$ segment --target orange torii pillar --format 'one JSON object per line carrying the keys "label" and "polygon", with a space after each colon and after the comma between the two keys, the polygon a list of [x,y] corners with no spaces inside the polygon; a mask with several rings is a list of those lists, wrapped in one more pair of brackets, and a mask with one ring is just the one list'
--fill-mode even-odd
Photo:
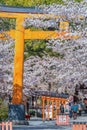
{"label": "orange torii pillar", "polygon": [[54,119],[54,99],[56,98],[51,98],[52,100],[52,119]]}
{"label": "orange torii pillar", "polygon": [[45,98],[47,99],[47,103],[48,109],[48,121],[50,118],[50,97]]}
{"label": "orange torii pillar", "polygon": [[58,98],[58,104],[59,110],[58,108],[58,113],[60,113],[60,110],[61,98]]}
{"label": "orange torii pillar", "polygon": [[45,119],[45,96],[42,96],[42,118],[44,122]]}
{"label": "orange torii pillar", "polygon": [[55,116],[59,114],[59,98],[55,98],[56,109]]}
{"label": "orange torii pillar", "polygon": [[23,83],[23,76],[24,62],[24,28],[22,24],[23,24],[24,18],[22,17],[18,17],[16,20],[16,25],[15,40],[15,49],[14,64],[14,75],[13,79],[14,77],[13,87],[14,85],[13,90],[13,94],[12,103],[15,104],[21,104],[22,102],[22,91],[23,87],[22,89]]}
{"label": "orange torii pillar", "polygon": [[54,99],[56,100],[56,116],[58,113],[59,106],[58,103],[58,98]]}

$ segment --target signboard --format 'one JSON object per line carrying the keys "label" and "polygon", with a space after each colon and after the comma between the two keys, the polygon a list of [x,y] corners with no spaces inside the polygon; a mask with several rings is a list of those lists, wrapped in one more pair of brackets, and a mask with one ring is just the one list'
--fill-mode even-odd
{"label": "signboard", "polygon": [[56,118],[56,124],[59,125],[69,125],[69,121],[70,121],[69,115],[57,115]]}
{"label": "signboard", "polygon": [[59,118],[59,122],[63,122],[61,123],[66,122],[66,115],[60,115]]}
{"label": "signboard", "polygon": [[37,101],[37,105],[41,105],[42,103],[41,98],[38,98]]}

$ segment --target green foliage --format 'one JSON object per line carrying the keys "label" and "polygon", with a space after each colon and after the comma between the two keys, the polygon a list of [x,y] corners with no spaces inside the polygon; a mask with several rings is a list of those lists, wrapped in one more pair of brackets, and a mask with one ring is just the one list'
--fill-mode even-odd
{"label": "green foliage", "polygon": [[34,110],[30,110],[29,112],[30,116],[35,116],[35,111]]}
{"label": "green foliage", "polygon": [[44,3],[42,3],[47,5],[55,3],[59,4],[63,4],[65,3],[61,0],[44,0]]}
{"label": "green foliage", "polygon": [[7,30],[5,29],[9,30],[9,20],[6,18],[0,18],[1,22],[0,23],[0,30]]}
{"label": "green foliage", "polygon": [[0,23],[0,30],[5,30],[6,31],[11,29],[15,29],[15,25],[16,21],[15,19],[4,18],[0,18],[1,22]]}
{"label": "green foliage", "polygon": [[28,41],[26,41],[25,44],[25,51],[24,56],[25,60],[30,56],[34,55],[33,56],[39,55],[37,56],[42,57],[45,49],[46,47],[46,43],[43,41],[39,41],[33,40],[35,41],[30,40]]}
{"label": "green foliage", "polygon": [[0,0],[1,5],[2,4],[16,6],[26,6],[24,7],[29,6],[36,6],[44,4],[48,5],[49,4],[55,3],[62,4],[64,3],[63,0]]}
{"label": "green foliage", "polygon": [[[0,0],[0,3],[3,4],[13,6],[26,6],[24,7],[29,6],[36,6],[44,4],[48,5],[51,4],[55,3],[60,4],[64,4],[63,0]],[[75,2],[80,2],[84,0],[82,0],[75,0]]]}
{"label": "green foliage", "polygon": [[40,57],[44,57],[42,56],[47,55],[57,57],[63,58],[63,54],[62,56],[61,54],[57,52],[53,52],[52,48],[47,48],[47,45],[45,40],[39,41],[41,40],[35,40],[31,41],[33,40],[27,40],[29,41],[25,41],[25,47],[24,58],[25,60],[29,58],[31,56],[36,56],[36,55]]}
{"label": "green foliage", "polygon": [[75,0],[75,2],[82,2],[84,0]]}
{"label": "green foliage", "polygon": [[70,22],[69,25],[72,29],[72,30],[76,30],[76,24],[74,22]]}
{"label": "green foliage", "polygon": [[64,55],[57,52],[53,52],[51,48],[46,48],[46,52],[50,55],[48,56],[57,57],[63,58],[64,56]]}
{"label": "green foliage", "polygon": [[5,120],[8,118],[8,108],[4,103],[0,97],[0,121]]}

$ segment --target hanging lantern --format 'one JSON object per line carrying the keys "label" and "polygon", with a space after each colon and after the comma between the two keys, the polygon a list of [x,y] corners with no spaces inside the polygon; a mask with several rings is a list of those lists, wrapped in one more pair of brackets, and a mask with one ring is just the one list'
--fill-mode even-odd
{"label": "hanging lantern", "polygon": [[41,98],[38,98],[37,101],[37,105],[41,105],[42,103],[42,102]]}

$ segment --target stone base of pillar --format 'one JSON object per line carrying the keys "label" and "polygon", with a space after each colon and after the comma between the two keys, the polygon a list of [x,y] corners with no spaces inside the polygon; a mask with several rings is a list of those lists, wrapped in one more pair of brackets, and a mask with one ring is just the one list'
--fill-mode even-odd
{"label": "stone base of pillar", "polygon": [[19,121],[24,121],[25,119],[25,106],[22,104],[17,105],[11,104],[9,104],[9,108],[8,115],[9,120],[14,121],[12,120]]}

